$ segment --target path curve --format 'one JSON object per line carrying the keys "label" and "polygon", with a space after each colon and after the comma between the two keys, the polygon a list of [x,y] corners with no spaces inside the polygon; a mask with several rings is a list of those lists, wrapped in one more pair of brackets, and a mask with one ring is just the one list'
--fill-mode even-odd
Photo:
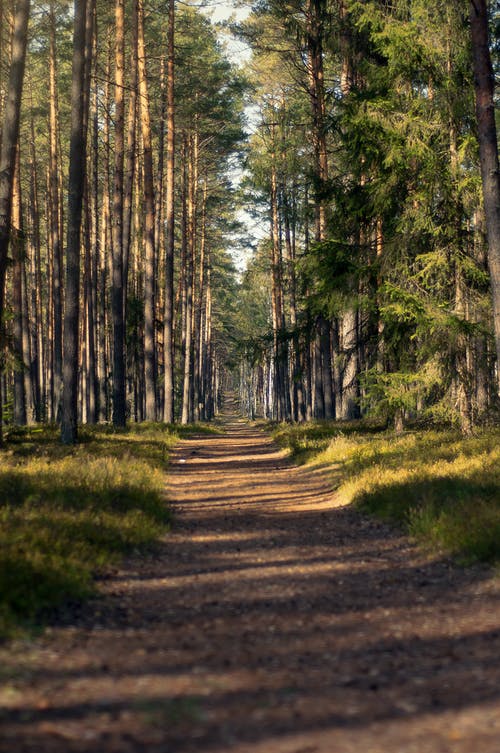
{"label": "path curve", "polygon": [[487,569],[459,570],[448,562],[427,558],[398,533],[347,508],[337,507],[325,472],[295,468],[264,433],[233,417],[226,417],[224,435],[202,435],[180,443],[173,454],[167,491],[175,512],[175,524],[154,560],[133,559],[101,585],[104,595],[33,642],[17,645],[0,657],[6,682],[0,695],[0,753],[9,753],[271,753],[500,753],[500,585]]}

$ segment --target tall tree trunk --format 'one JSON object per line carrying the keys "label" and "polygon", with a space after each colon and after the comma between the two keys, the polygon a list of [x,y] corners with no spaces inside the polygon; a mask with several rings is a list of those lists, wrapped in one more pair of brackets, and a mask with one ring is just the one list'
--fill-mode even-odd
{"label": "tall tree trunk", "polygon": [[[343,364],[342,377],[341,414],[337,416],[347,420],[359,418],[359,338],[358,315],[354,307],[346,311],[339,322],[340,331],[339,335],[342,345],[342,359]],[[341,37],[341,90],[344,97],[348,97],[357,78],[357,72],[352,47],[352,34],[349,15],[345,2],[341,0],[340,5]],[[361,235],[360,231],[350,239],[353,245],[359,244]],[[363,175],[360,177],[360,186],[364,181]],[[352,290],[353,295],[358,291]]]}
{"label": "tall tree trunk", "polygon": [[[326,136],[326,111],[323,56],[324,24],[327,11],[325,0],[307,0],[306,13],[307,28],[306,33],[306,42],[308,66],[309,94],[312,116],[312,137],[314,149],[314,163],[316,184],[315,191],[315,240],[321,242],[326,239],[327,227],[327,208],[326,193],[329,177],[329,169]],[[315,397],[315,414],[317,418],[331,417],[333,409],[332,381],[331,376],[331,355],[329,344],[325,353],[324,349],[329,341],[326,336],[327,323],[322,315],[317,320],[318,326],[314,351]]]}
{"label": "tall tree trunk", "polygon": [[13,261],[12,288],[13,320],[13,345],[16,362],[14,373],[14,404],[13,408],[14,422],[18,425],[25,425],[27,421],[26,398],[24,371],[27,367],[24,361],[23,344],[23,290],[24,256],[25,252],[22,216],[20,169],[19,150],[18,147],[14,182],[12,208],[12,228],[11,241]]}
{"label": "tall tree trunk", "polygon": [[186,192],[186,218],[184,224],[184,228],[186,232],[185,255],[185,350],[183,381],[183,395],[181,421],[183,425],[193,421],[192,405],[193,351],[193,304],[196,240],[196,225],[195,221],[197,157],[195,143],[195,137],[186,136],[185,143],[185,152],[187,164],[185,194]]}
{"label": "tall tree trunk", "polygon": [[[273,332],[273,379],[274,383],[273,406],[272,411],[274,420],[281,420],[285,418],[282,411],[282,405],[284,386],[282,379],[281,346],[283,317],[282,284],[281,254],[279,232],[278,197],[276,162],[276,156],[273,145],[273,151],[271,155],[271,187],[270,198],[271,204],[270,208],[271,224],[271,264],[272,278],[271,297]],[[274,125],[273,128],[272,126],[274,143]]]}
{"label": "tall tree trunk", "polygon": [[[30,9],[30,0],[20,0],[17,4],[14,21],[14,29],[8,86],[1,137],[0,166],[0,376],[3,372],[4,366],[4,326],[3,317],[4,313],[5,279],[7,264],[7,259],[11,230],[11,213],[16,157],[16,152],[18,141],[22,92],[23,87],[28,25]],[[3,399],[0,385],[0,444],[3,439]]]}
{"label": "tall tree trunk", "polygon": [[329,176],[328,154],[326,140],[326,115],[323,58],[324,18],[326,12],[325,0],[307,0],[306,9],[307,28],[306,33],[306,42],[308,61],[309,94],[312,116],[312,130],[316,179],[317,183],[315,194],[316,232],[316,240],[321,241],[325,239],[327,222],[325,192]]}
{"label": "tall tree trunk", "polygon": [[478,132],[480,158],[488,247],[488,262],[491,282],[493,305],[493,322],[497,359],[497,390],[500,390],[500,180],[498,146],[495,118],[494,88],[495,80],[489,47],[488,28],[488,5],[486,0],[470,0],[470,18]]}
{"label": "tall tree trunk", "polygon": [[56,25],[54,5],[52,0],[49,9],[49,142],[49,159],[48,163],[49,177],[49,197],[50,215],[49,220],[52,256],[52,300],[53,322],[52,364],[53,364],[51,400],[51,413],[52,419],[59,419],[62,390],[62,384],[63,286],[62,230],[61,223],[61,199],[59,187],[60,180],[59,171],[60,161],[58,151],[58,108],[56,54]]}
{"label": "tall tree trunk", "polygon": [[125,332],[123,274],[123,200],[124,178],[124,76],[125,54],[124,19],[124,0],[116,0],[115,7],[115,126],[115,154],[113,208],[112,224],[113,230],[112,297],[113,339],[113,423],[115,427],[124,427],[126,423],[126,386],[125,363]]}
{"label": "tall tree trunk", "polygon": [[169,424],[174,422],[174,310],[174,254],[175,232],[175,203],[174,188],[175,166],[175,116],[174,93],[175,69],[174,49],[175,33],[175,5],[174,0],[169,0],[168,28],[167,37],[167,79],[166,83],[167,91],[167,143],[165,173],[166,206],[165,211],[166,233],[165,274],[164,336],[164,421]]}
{"label": "tall tree trunk", "polygon": [[[91,103],[90,123],[92,124],[91,139],[91,155],[89,161],[89,175],[86,181],[86,190],[88,209],[86,216],[85,272],[86,289],[85,293],[86,301],[86,333],[88,354],[86,367],[88,384],[87,397],[87,422],[96,423],[99,419],[99,381],[98,377],[97,352],[98,263],[99,213],[99,143],[97,130],[98,124],[98,84],[95,82]],[[97,61],[97,29],[94,28],[93,54],[94,74]]]}
{"label": "tall tree trunk", "polygon": [[136,0],[137,4],[138,71],[139,95],[143,147],[144,189],[145,210],[144,229],[145,259],[144,280],[144,340],[146,421],[155,421],[157,417],[156,394],[156,361],[155,338],[155,302],[154,298],[155,282],[155,211],[153,162],[149,94],[145,62],[144,17],[144,0]]}
{"label": "tall tree trunk", "polygon": [[[109,325],[108,318],[108,289],[109,285],[108,258],[110,250],[112,255],[111,210],[110,167],[110,124],[109,113],[111,109],[110,92],[110,54],[108,58],[104,87],[103,100],[105,113],[103,118],[102,133],[103,150],[102,203],[102,210],[99,215],[100,223],[95,263],[99,294],[97,302],[97,359],[99,390],[99,419],[108,420],[110,415],[108,381],[109,370],[108,343],[107,333]],[[98,137],[98,122],[95,126],[94,137],[97,143]],[[98,191],[97,183],[94,191]]]}
{"label": "tall tree trunk", "polygon": [[87,39],[87,0],[75,0],[72,79],[71,114],[71,129],[68,194],[68,220],[66,266],[66,301],[64,317],[63,376],[63,396],[61,430],[61,439],[64,444],[75,444],[78,439],[77,423],[78,419],[78,354],[80,294],[80,247],[82,210],[86,165],[86,133],[84,127],[86,120],[85,111],[89,98],[85,88],[85,71],[87,59],[87,44],[91,44],[91,39]]}
{"label": "tall tree trunk", "polygon": [[123,238],[122,242],[123,258],[123,283],[125,320],[127,315],[127,290],[129,277],[130,253],[132,238],[133,191],[136,172],[137,97],[138,76],[137,67],[137,7],[135,2],[133,6],[132,29],[132,46],[130,60],[130,82],[129,87],[130,91],[128,103],[127,138],[124,174],[123,201]]}
{"label": "tall tree trunk", "polygon": [[32,116],[31,121],[30,163],[30,183],[29,220],[30,256],[31,262],[29,291],[31,291],[32,329],[32,377],[34,397],[34,417],[36,422],[42,421],[46,416],[45,404],[46,396],[44,373],[44,336],[46,336],[46,329],[43,325],[42,295],[41,254],[40,229],[40,219],[38,189],[38,175],[37,171],[34,121]]}

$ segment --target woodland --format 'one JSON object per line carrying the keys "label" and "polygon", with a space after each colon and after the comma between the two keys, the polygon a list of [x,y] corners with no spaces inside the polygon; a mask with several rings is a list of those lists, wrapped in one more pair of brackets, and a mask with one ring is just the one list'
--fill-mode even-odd
{"label": "woodland", "polygon": [[[500,332],[500,234],[497,142],[495,124],[498,13],[483,0],[469,3],[413,0],[256,2],[239,23],[213,24],[201,5],[154,1],[4,2],[0,4],[1,51],[0,108],[3,125],[0,200],[0,270],[2,329],[2,426],[59,422],[63,443],[76,443],[79,424],[155,421],[189,423],[214,417],[226,384],[238,390],[247,415],[294,422],[379,416],[401,432],[408,421],[436,421],[459,426],[465,435],[497,415]],[[250,55],[241,65],[226,52],[224,33],[236,35]],[[238,248],[248,260],[244,269],[235,262]]]}
{"label": "woodland", "polygon": [[0,753],[158,753],[319,751],[497,753],[500,734],[499,615],[500,510],[500,179],[497,136],[500,11],[495,0],[236,0],[231,8],[215,0],[0,0]]}
{"label": "woodland", "polygon": [[[160,0],[4,1],[0,3],[0,319],[1,538],[5,565],[0,584],[18,612],[38,610],[40,556],[55,582],[47,601],[64,599],[67,557],[79,559],[68,593],[86,591],[95,563],[156,538],[170,518],[159,493],[171,446],[194,425],[204,432],[216,431],[225,398],[251,421],[261,421],[299,462],[318,457],[333,468],[336,493],[382,509],[393,518],[467,556],[494,560],[499,554],[498,425],[500,322],[500,210],[495,77],[499,67],[498,12],[484,0],[467,3],[420,0],[267,0],[237,7],[228,21],[215,22],[210,5]],[[76,524],[81,548],[73,547]]]}

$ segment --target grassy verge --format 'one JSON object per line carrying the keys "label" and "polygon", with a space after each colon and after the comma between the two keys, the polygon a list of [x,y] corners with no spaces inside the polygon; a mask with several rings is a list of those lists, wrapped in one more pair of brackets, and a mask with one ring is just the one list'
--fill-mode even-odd
{"label": "grassy verge", "polygon": [[11,432],[5,448],[0,451],[0,637],[9,637],[37,624],[46,611],[66,601],[88,597],[93,591],[93,575],[104,567],[119,561],[125,553],[149,548],[168,527],[169,515],[162,492],[169,450],[186,427],[170,428],[160,424],[146,424],[115,432],[110,426],[81,429],[81,444],[74,448],[62,447],[56,428],[21,429]]}
{"label": "grassy verge", "polygon": [[472,438],[465,439],[456,432],[432,430],[408,432],[398,437],[374,424],[347,424],[326,422],[294,426],[279,426],[274,429],[274,436],[281,445],[288,448],[297,461],[331,466],[336,488],[343,502],[356,504],[364,510],[403,525],[408,532],[433,550],[449,553],[466,562],[479,561],[500,562],[500,431],[492,429],[482,431]]}

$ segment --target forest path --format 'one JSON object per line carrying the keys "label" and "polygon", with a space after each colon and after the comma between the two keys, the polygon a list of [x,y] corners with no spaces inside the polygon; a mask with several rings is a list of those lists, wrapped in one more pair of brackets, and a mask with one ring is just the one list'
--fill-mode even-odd
{"label": "forest path", "polygon": [[43,637],[1,653],[0,753],[224,753],[500,753],[500,584],[487,569],[461,570],[419,552],[403,536],[351,509],[336,506],[325,472],[295,468],[263,432],[227,415],[224,435],[205,435],[182,441],[173,454],[167,489],[175,512],[175,523],[154,559],[133,558],[102,584],[103,597],[64,617]]}

